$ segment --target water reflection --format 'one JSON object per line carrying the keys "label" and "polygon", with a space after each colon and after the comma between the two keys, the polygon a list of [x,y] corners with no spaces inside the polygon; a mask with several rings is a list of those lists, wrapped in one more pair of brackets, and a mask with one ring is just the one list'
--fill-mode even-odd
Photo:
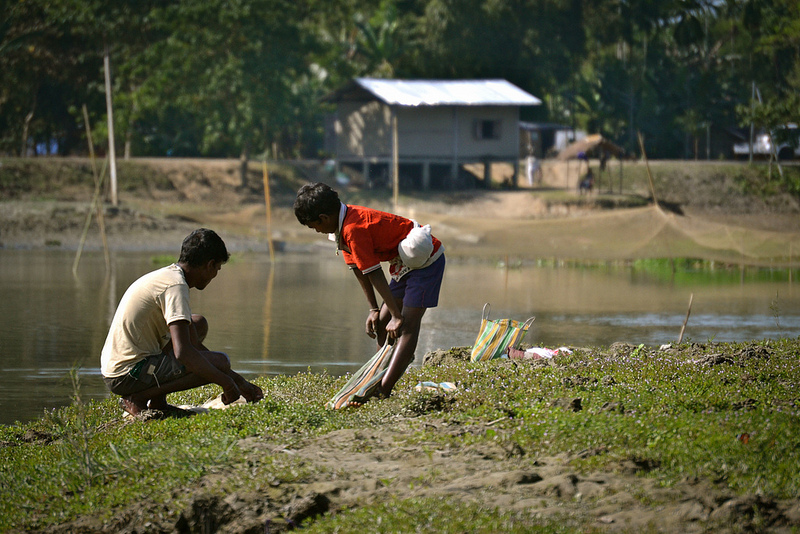
{"label": "water reflection", "polygon": [[[732,341],[796,336],[800,330],[800,297],[795,279],[780,271],[757,276],[724,272],[717,276],[686,273],[666,277],[636,268],[556,266],[505,269],[491,265],[460,262],[449,259],[439,307],[425,314],[416,363],[427,350],[473,344],[484,301],[492,304],[491,318],[538,316],[525,341],[546,346],[597,346],[619,341],[657,345],[677,340],[690,297],[694,293],[693,308],[684,339],[699,341]],[[332,251],[283,254],[272,264],[266,255],[237,254],[204,291],[191,290],[192,310],[208,317],[211,327],[206,343],[210,348],[229,352],[235,368],[248,378],[264,375],[291,374],[307,370],[338,375],[356,370],[375,351],[374,342],[363,333],[367,305],[356,279]],[[132,281],[156,267],[148,253],[113,253],[108,274],[102,253],[84,253],[76,277],[71,273],[71,252],[0,250],[0,347],[0,423],[34,419],[46,409],[68,404],[72,393],[69,369],[79,368],[83,399],[107,397],[99,372],[99,355],[117,302]]]}

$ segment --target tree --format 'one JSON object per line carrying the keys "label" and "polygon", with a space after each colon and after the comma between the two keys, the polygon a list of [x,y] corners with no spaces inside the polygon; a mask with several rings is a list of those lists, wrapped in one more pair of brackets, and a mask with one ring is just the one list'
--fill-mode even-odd
{"label": "tree", "polygon": [[[324,0],[179,0],[167,3],[151,0],[27,0],[0,3],[0,151],[13,154],[55,140],[61,154],[85,150],[82,103],[88,106],[97,138],[106,136],[102,57],[105,47],[111,50],[115,128],[129,155],[242,156],[257,152],[296,157],[317,155],[326,108],[320,97],[356,76],[412,78],[504,78],[543,99],[547,105],[522,111],[526,120],[547,120],[602,133],[636,151],[638,131],[643,131],[651,157],[690,157],[704,127],[722,130],[747,119],[798,121],[797,95],[800,84],[800,7],[796,0]],[[758,87],[770,112],[749,112],[752,83]]]}
{"label": "tree", "polygon": [[[416,35],[418,40],[408,72],[418,77],[452,79],[457,78],[504,78],[524,89],[552,103],[556,100],[547,95],[557,95],[563,87],[568,87],[584,53],[585,40],[581,2],[576,0],[428,0],[417,21]],[[550,111],[550,116],[563,117],[564,111],[548,105],[530,113],[543,113]]]}
{"label": "tree", "polygon": [[383,0],[378,9],[372,17],[368,18],[361,13],[357,13],[355,17],[355,24],[359,31],[353,45],[353,57],[361,60],[364,64],[364,74],[375,77],[390,78],[394,76],[397,62],[405,52],[407,38],[403,33],[403,29],[398,18],[398,11],[392,0]]}
{"label": "tree", "polygon": [[[742,93],[741,103],[746,104],[750,97],[750,80],[755,83],[763,95],[767,108],[782,115],[782,122],[800,122],[800,106],[793,105],[800,90],[800,4],[792,0],[749,0],[736,4],[742,4],[737,12],[740,26],[746,35],[741,40],[743,57],[747,58],[746,67],[749,71]],[[745,105],[739,108],[743,119],[750,118],[746,110],[749,106]],[[766,112],[765,117],[771,114]]]}
{"label": "tree", "polygon": [[0,91],[0,150],[25,156],[29,150],[36,152],[38,144],[51,145],[53,140],[61,153],[67,153],[78,137],[75,132],[67,103],[79,89],[72,82],[76,79],[80,80],[83,72],[75,60],[76,43],[64,26],[49,16],[49,4],[32,0],[28,2],[3,3],[0,15],[0,69],[2,76]]}

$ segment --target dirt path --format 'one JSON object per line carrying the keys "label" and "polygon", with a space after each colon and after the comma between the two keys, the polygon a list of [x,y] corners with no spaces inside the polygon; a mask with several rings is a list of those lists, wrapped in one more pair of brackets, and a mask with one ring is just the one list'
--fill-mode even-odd
{"label": "dirt path", "polygon": [[[331,480],[297,488],[298,496],[322,495],[329,501],[328,508],[341,509],[356,506],[360,503],[446,495],[476,505],[492,507],[519,514],[529,519],[569,517],[578,524],[596,525],[607,531],[642,532],[654,527],[660,532],[688,533],[704,531],[698,526],[693,528],[692,522],[716,517],[726,520],[724,508],[740,505],[730,497],[714,492],[703,484],[683,484],[670,488],[661,488],[656,480],[636,476],[647,468],[630,462],[618,466],[617,472],[581,474],[570,468],[568,457],[541,457],[531,461],[519,447],[481,446],[439,449],[433,444],[406,443],[407,436],[413,435],[414,421],[398,421],[398,430],[343,430],[329,434],[295,451],[288,451],[331,473]],[[441,420],[425,422],[428,431],[449,434],[457,438],[466,433],[486,433],[486,425],[462,427]],[[580,455],[597,454],[592,451],[581,451]],[[640,497],[646,494],[648,505]]]}
{"label": "dirt path", "polygon": [[[492,508],[511,516],[516,526],[528,525],[533,529],[540,521],[555,522],[575,531],[682,534],[708,532],[793,532],[800,524],[800,504],[795,500],[780,501],[756,495],[737,496],[706,481],[690,477],[670,486],[646,474],[655,467],[631,460],[622,460],[603,472],[582,473],[569,466],[572,459],[608,453],[604,450],[583,450],[572,456],[531,458],[520,446],[501,437],[513,431],[514,421],[503,420],[486,424],[463,424],[437,417],[421,419],[399,415],[375,428],[341,430],[286,445],[276,438],[250,437],[237,443],[248,459],[243,462],[256,464],[270,457],[282,458],[312,473],[303,483],[272,482],[263,492],[219,493],[220,486],[235,487],[236,474],[216,473],[205,476],[191,491],[185,511],[177,516],[169,503],[135,502],[104,521],[90,515],[46,530],[52,533],[92,532],[137,533],[146,517],[150,531],[165,532],[276,533],[291,530],[305,521],[370,504],[445,497],[474,507]],[[460,447],[467,435],[485,435],[489,431],[497,432],[498,440]],[[443,447],[440,442],[420,440],[420,432],[453,436],[453,446]],[[432,398],[431,409],[439,404]]]}

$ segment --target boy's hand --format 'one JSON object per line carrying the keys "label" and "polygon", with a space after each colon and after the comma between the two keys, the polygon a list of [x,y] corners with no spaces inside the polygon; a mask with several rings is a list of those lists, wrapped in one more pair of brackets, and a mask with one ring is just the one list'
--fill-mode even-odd
{"label": "boy's hand", "polygon": [[222,398],[223,404],[227,405],[237,400],[241,394],[240,390],[232,380],[230,386],[223,390]]}
{"label": "boy's hand", "polygon": [[242,395],[247,402],[254,403],[259,401],[263,399],[263,391],[257,385],[247,382],[239,387]]}
{"label": "boy's hand", "polygon": [[376,334],[379,322],[379,311],[371,310],[367,317],[366,324],[366,332],[369,337],[374,339],[377,334]]}
{"label": "boy's hand", "polygon": [[389,337],[393,339],[397,339],[402,334],[402,330],[404,319],[402,315],[396,317],[393,316],[389,322],[386,327],[386,331]]}

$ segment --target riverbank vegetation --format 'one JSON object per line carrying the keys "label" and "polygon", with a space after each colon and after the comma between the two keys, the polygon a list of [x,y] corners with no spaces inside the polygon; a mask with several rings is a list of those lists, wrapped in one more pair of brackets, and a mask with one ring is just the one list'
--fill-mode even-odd
{"label": "riverbank vegetation", "polygon": [[[703,339],[660,348],[618,343],[610,347],[575,347],[548,360],[499,360],[470,364],[468,347],[427,353],[423,366],[410,369],[391,399],[370,402],[360,409],[328,410],[323,406],[347,379],[307,373],[256,380],[266,393],[263,402],[181,418],[124,418],[114,399],[84,404],[76,383],[74,405],[48,413],[39,421],[0,428],[0,530],[62,532],[201,532],[279,532],[299,525],[308,531],[459,532],[526,532],[538,527],[543,532],[701,532],[792,531],[800,528],[800,436],[797,432],[800,409],[800,340],[785,339],[744,343],[717,343]],[[198,405],[220,392],[211,386],[169,397],[172,403]],[[418,381],[454,382],[456,392],[415,391]]]}

